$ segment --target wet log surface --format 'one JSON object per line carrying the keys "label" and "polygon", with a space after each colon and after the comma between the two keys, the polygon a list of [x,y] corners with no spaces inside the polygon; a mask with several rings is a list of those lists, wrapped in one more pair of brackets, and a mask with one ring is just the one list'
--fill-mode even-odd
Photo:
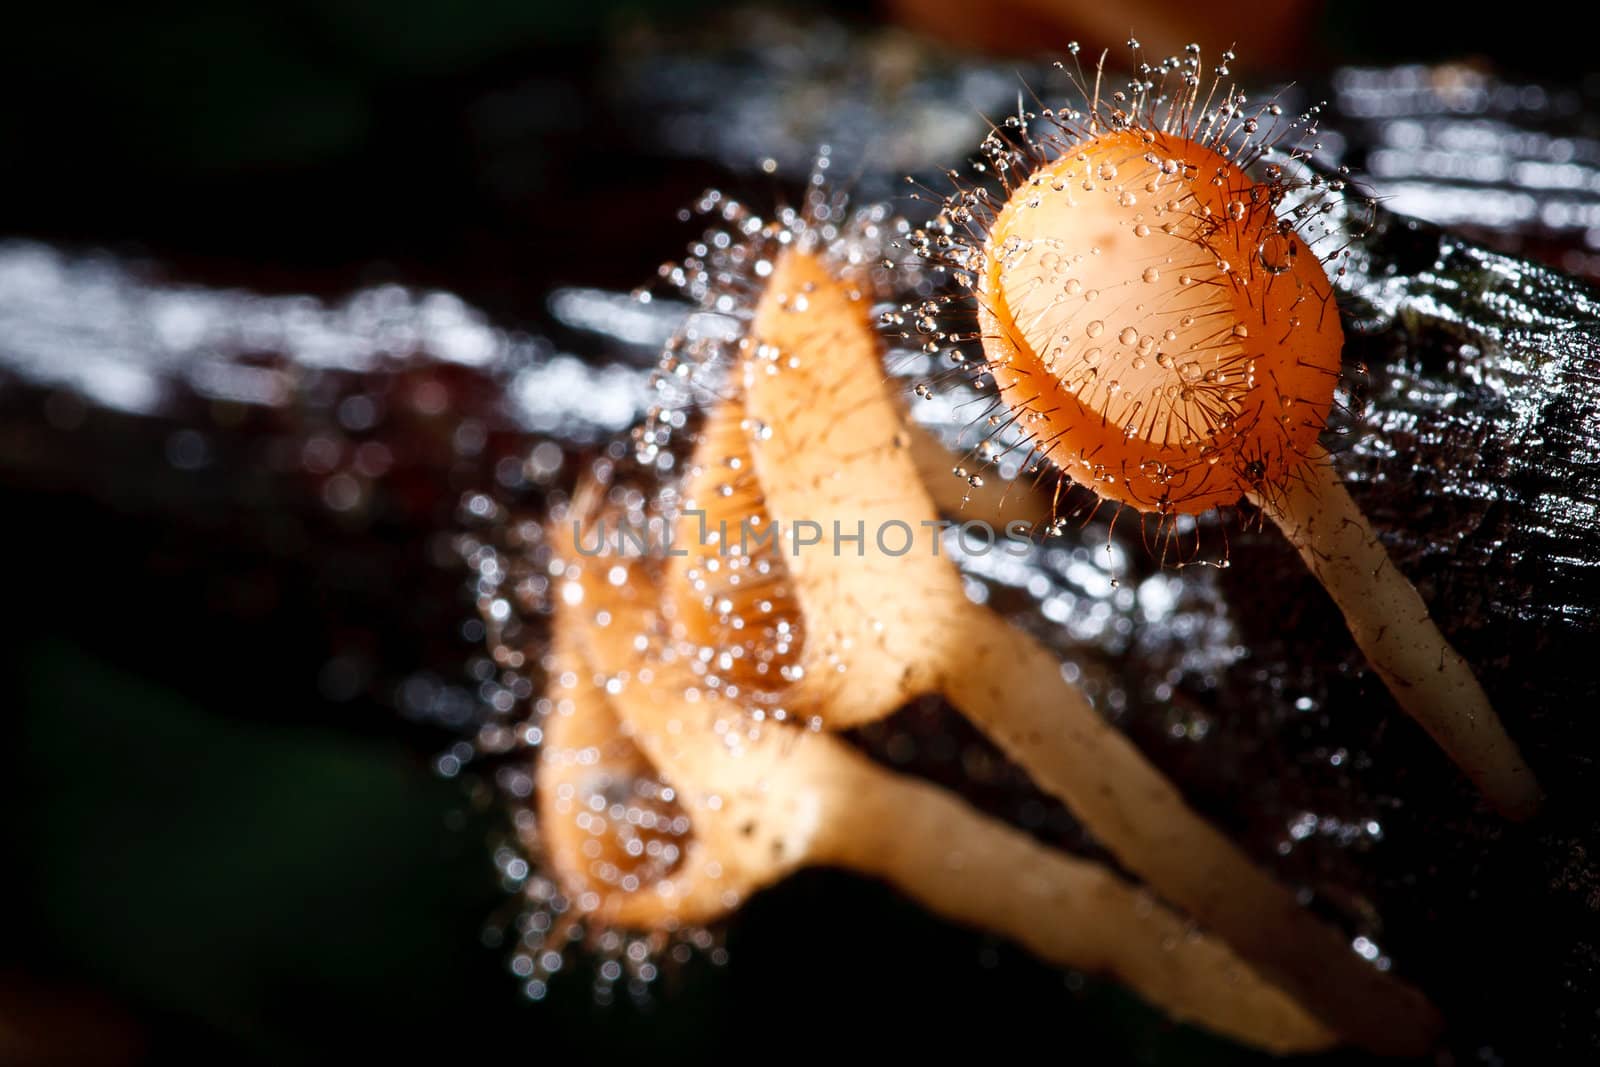
{"label": "wet log surface", "polygon": [[[1520,194],[1535,207],[1449,229],[1386,212],[1360,246],[1343,301],[1350,406],[1335,453],[1353,494],[1480,678],[1551,795],[1543,815],[1519,828],[1488,812],[1366,668],[1332,605],[1276,530],[1228,525],[1229,567],[1160,571],[1125,524],[1112,534],[1122,584],[1108,583],[1103,521],[1069,533],[1022,582],[967,561],[993,602],[1077,661],[1092,695],[1210,815],[1350,930],[1355,946],[1423,986],[1444,1009],[1456,1062],[1579,1063],[1600,1052],[1600,808],[1594,800],[1600,634],[1600,299],[1588,284],[1527,254],[1583,274],[1593,262],[1564,221],[1600,205],[1595,189],[1472,182],[1411,169],[1393,207],[1449,203],[1462,223],[1476,197]],[[0,460],[12,609],[229,714],[290,723],[343,715],[342,727],[377,738],[405,729],[449,770],[468,754],[447,747],[490,715],[470,589],[451,545],[477,490],[528,508],[563,488],[639,414],[652,355],[677,312],[629,309],[612,265],[575,258],[548,303],[495,320],[452,295],[386,286],[310,297],[265,296],[212,283],[203,271],[18,241],[0,245]],[[618,54],[609,102],[621,139],[614,159],[749,190],[768,156],[786,190],[805,174],[819,139],[836,143],[834,174],[853,174],[864,196],[891,195],[894,179],[957,163],[972,141],[911,139],[874,155],[877,133],[913,104],[927,127],[1016,95],[1010,69],[923,55],[904,42],[785,26],[787,49],[636,40]],[[1335,149],[1358,164],[1397,150],[1396,123],[1450,143],[1449,123],[1493,125],[1508,176],[1533,136],[1588,180],[1599,172],[1590,101],[1573,89],[1507,97],[1486,74],[1409,70],[1342,73],[1332,92]],[[944,708],[920,704],[859,738],[879,758],[944,782],[1054,842],[1094,847]],[[736,920],[734,964],[787,998],[810,970],[768,961],[833,907],[889,908],[825,878],[806,878]],[[656,259],[675,255],[685,233],[669,213],[627,235]],[[1022,987],[1051,977],[1006,949],[1009,996],[1054,1011]],[[836,130],[786,120],[797,84]],[[511,298],[478,275],[459,292],[501,314]],[[1003,980],[968,966],[961,982]],[[878,73],[829,82],[836,68]],[[833,924],[859,938],[861,921]]]}

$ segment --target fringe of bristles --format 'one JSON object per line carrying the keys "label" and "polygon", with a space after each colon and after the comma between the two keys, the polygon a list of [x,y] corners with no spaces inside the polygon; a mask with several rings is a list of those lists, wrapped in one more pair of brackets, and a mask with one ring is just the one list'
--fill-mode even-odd
{"label": "fringe of bristles", "polygon": [[[992,389],[992,372],[975,321],[976,291],[988,235],[1005,203],[1038,172],[1096,136],[1112,131],[1143,131],[1191,140],[1248,171],[1268,191],[1261,209],[1282,212],[1277,234],[1297,239],[1323,262],[1335,290],[1346,273],[1350,246],[1369,230],[1377,201],[1364,197],[1367,218],[1357,221],[1345,216],[1348,167],[1324,174],[1313,161],[1322,146],[1315,139],[1325,101],[1289,117],[1275,98],[1254,106],[1229,78],[1232,51],[1204,78],[1199,46],[1190,44],[1182,55],[1147,63],[1137,40],[1128,40],[1133,75],[1115,90],[1108,87],[1105,50],[1086,74],[1076,42],[1068,46],[1069,60],[1055,64],[1067,77],[1082,106],[1050,109],[1034,96],[1031,109],[1019,94],[1017,112],[991,126],[967,172],[947,170],[950,192],[942,193],[909,179],[912,199],[933,206],[934,217],[908,235],[909,262],[935,276],[948,276],[955,285],[917,298],[886,317],[884,323],[930,358],[943,353],[951,365],[916,386],[919,395],[930,395],[950,378],[992,395],[973,423],[987,429],[972,453],[991,461],[1022,454],[1021,469],[1038,481],[1050,477],[1049,446],[1027,430],[1025,410],[1008,410]],[[1153,516],[1161,559],[1166,560],[1181,525],[1176,516]],[[1104,502],[1097,498],[1056,520],[1058,530],[1069,519],[1091,522]],[[1220,237],[1223,227],[1242,225],[1243,219],[1200,219],[1203,236]],[[1244,469],[1266,466],[1267,457],[1240,454]],[[1057,469],[1055,500],[1061,501],[1068,477]],[[1214,257],[1210,239],[1200,245]]]}

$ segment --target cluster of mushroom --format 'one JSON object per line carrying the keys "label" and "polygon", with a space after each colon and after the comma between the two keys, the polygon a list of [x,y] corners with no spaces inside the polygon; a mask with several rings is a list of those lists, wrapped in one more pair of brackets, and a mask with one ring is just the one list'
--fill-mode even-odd
{"label": "cluster of mushroom", "polygon": [[[722,203],[740,239],[738,284],[704,285],[705,271],[670,270],[688,293],[742,323],[714,375],[695,445],[676,485],[640,506],[592,482],[550,524],[553,624],[548,711],[536,778],[537,846],[584,915],[626,929],[669,929],[725,917],[752,893],[807,865],[841,866],[886,881],[938,914],[1013,938],[1046,960],[1115,977],[1176,1017],[1278,1053],[1349,1043],[1405,1055],[1429,1048],[1440,1022],[1424,996],[1351,951],[1345,939],[1188,807],[1179,791],[1091,707],[1046,648],[967,596],[953,561],[927,544],[942,512],[1041,523],[1049,503],[928,475],[953,459],[909,421],[889,383],[871,316],[876,270],[811,217],[766,224]],[[1174,94],[1149,77],[1102,106],[1097,85],[1087,113],[1051,114],[1052,140],[1030,139],[1024,115],[990,159],[1007,178],[1004,205],[980,189],[958,194],[920,241],[924,252],[959,275],[976,298],[976,331],[1000,398],[1038,455],[1110,500],[1164,516],[1252,500],[1281,526],[1344,609],[1355,638],[1396,695],[1507,813],[1527,815],[1538,792],[1476,682],[1349,500],[1319,444],[1339,370],[1341,335],[1328,277],[1298,225],[1278,220],[1289,184],[1247,176],[1254,159],[1237,99],[1200,105],[1194,56],[1161,65],[1180,79]],[[1132,877],[1047,847],[942,789],[877,765],[837,735],[932,693],[943,698],[1079,819]],[[604,537],[630,525],[671,533],[654,552]]]}

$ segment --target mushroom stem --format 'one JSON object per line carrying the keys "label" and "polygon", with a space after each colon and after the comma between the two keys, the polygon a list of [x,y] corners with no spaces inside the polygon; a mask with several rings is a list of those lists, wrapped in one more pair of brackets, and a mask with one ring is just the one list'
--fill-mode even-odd
{"label": "mushroom stem", "polygon": [[1061,676],[1060,665],[1045,648],[985,610],[974,608],[959,622],[970,658],[944,680],[946,696],[972,719],[1045,790],[1060,798],[1129,870],[1226,941],[1248,961],[1353,1042],[1384,1054],[1417,1055],[1427,1050],[1441,1026],[1437,1014],[1422,994],[1375,968],[1354,953],[1339,930],[1319,921],[1227,838],[1187,806],[1179,792]]}
{"label": "mushroom stem", "polygon": [[833,850],[816,857],[882,879],[942,917],[1009,936],[1047,962],[1113,976],[1176,1019],[1193,1023],[1278,1054],[1312,1051],[1332,1046],[1335,1035],[1287,994],[1239,958],[1222,938],[1196,930],[1193,924],[1103,866],[1041,846],[1024,833],[987,817],[936,786],[866,767]]}
{"label": "mushroom stem", "polygon": [[1250,494],[1250,499],[1277,524],[1337,603],[1356,642],[1402,708],[1429,733],[1495,807],[1511,819],[1526,819],[1536,812],[1542,797],[1538,782],[1505,729],[1468,664],[1439,631],[1415,586],[1395,567],[1374,530],[1348,494],[1325,450],[1316,448],[1299,477],[1289,479],[1280,494]]}
{"label": "mushroom stem", "polygon": [[[1275,1053],[1326,1049],[1336,1040],[1329,1028],[1240,957],[1222,938],[1194,930],[1186,919],[1098,863],[1067,856],[980,812],[945,790],[881,768],[834,736],[769,723],[752,733],[740,707],[711,692],[689,702],[694,677],[682,662],[659,662],[605,696],[584,664],[635,662],[630,635],[652,628],[643,578],[622,588],[586,573],[580,578],[591,615],[565,614],[557,625],[565,632],[582,631],[585,656],[565,684],[572,703],[563,714],[606,712],[673,788],[693,827],[682,865],[659,883],[608,896],[601,909],[613,921],[636,926],[709,921],[801,867],[831,865],[882,879],[943,917],[1009,936],[1049,963],[1114,976],[1170,1015]],[[603,626],[590,620],[597,609],[611,619]]]}
{"label": "mushroom stem", "polygon": [[1046,528],[1054,517],[1053,501],[1025,478],[963,480],[954,473],[954,468],[962,463],[962,458],[950,451],[931,431],[904,415],[902,419],[911,457],[935,506],[941,514],[953,516],[959,520],[988,522],[997,534],[1008,530],[1010,524],[1020,523],[1030,532]]}

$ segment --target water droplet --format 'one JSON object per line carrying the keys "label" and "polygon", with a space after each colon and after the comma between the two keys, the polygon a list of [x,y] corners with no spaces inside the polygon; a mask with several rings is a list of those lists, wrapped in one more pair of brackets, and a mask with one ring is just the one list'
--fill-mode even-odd
{"label": "water droplet", "polygon": [[1101,164],[1098,170],[1099,177],[1105,180],[1112,180],[1117,176],[1118,172],[1116,167],[1111,163],[1107,162]]}
{"label": "water droplet", "polygon": [[1136,330],[1132,326],[1123,328],[1119,335],[1119,339],[1122,344],[1131,346],[1137,341],[1138,335]]}
{"label": "water droplet", "polygon": [[1100,320],[1094,320],[1089,322],[1085,330],[1086,336],[1093,338],[1100,336],[1104,329],[1104,323]]}
{"label": "water droplet", "polygon": [[1141,223],[1134,227],[1133,232],[1135,236],[1141,238],[1146,237],[1150,234],[1150,229],[1148,225]]}
{"label": "water droplet", "polygon": [[1186,382],[1191,383],[1199,381],[1203,375],[1203,370],[1197,361],[1189,361],[1180,365],[1178,369],[1181,378]]}
{"label": "water droplet", "polygon": [[1154,283],[1158,281],[1160,277],[1160,271],[1155,267],[1149,267],[1142,274],[1143,281],[1147,283]]}
{"label": "water droplet", "polygon": [[1230,218],[1236,221],[1241,221],[1245,218],[1247,211],[1245,204],[1241,201],[1233,201],[1228,205],[1227,212]]}
{"label": "water droplet", "polygon": [[1249,330],[1243,323],[1234,325],[1232,332],[1233,336],[1241,339],[1249,337]]}
{"label": "water droplet", "polygon": [[1258,247],[1258,257],[1264,269],[1274,275],[1285,273],[1292,268],[1297,254],[1297,243],[1293,237],[1285,234],[1278,233],[1267,236]]}
{"label": "water droplet", "polygon": [[1066,295],[1070,296],[1074,296],[1081,292],[1082,288],[1081,282],[1077,279],[1070,279],[1064,284],[1063,289]]}

